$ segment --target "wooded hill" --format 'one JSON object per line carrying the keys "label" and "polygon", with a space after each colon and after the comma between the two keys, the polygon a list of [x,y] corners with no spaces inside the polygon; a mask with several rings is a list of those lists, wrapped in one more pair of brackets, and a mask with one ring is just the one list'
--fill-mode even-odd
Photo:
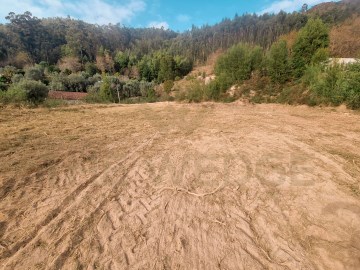
{"label": "wooded hill", "polygon": [[[69,18],[56,18],[38,19],[28,12],[21,14],[10,13],[7,17],[8,23],[0,26],[0,103],[40,103],[46,101],[49,91],[88,92],[87,101],[92,102],[151,102],[159,100],[184,100],[192,102],[209,101],[233,101],[237,99],[245,99],[254,102],[277,102],[294,104],[325,105],[337,105],[345,103],[349,108],[360,109],[360,62],[350,66],[332,65],[327,64],[329,57],[350,57],[355,58],[360,56],[360,0],[349,0],[320,4],[307,11],[307,4],[299,12],[257,15],[253,14],[236,15],[233,19],[226,19],[212,26],[195,27],[181,34],[170,30],[150,28],[131,28],[119,25],[100,26]],[[208,72],[199,72],[199,65],[203,65],[209,56],[219,56]],[[198,68],[193,70],[194,63]]]}
{"label": "wooded hill", "polygon": [[[259,15],[253,14],[235,15],[233,19],[226,18],[221,22],[212,26],[192,27],[192,29],[183,33],[179,33],[169,30],[150,28],[133,28],[120,25],[96,25],[69,18],[52,18],[40,19],[35,17],[30,13],[18,14],[10,13],[6,18],[9,22],[0,26],[0,66],[11,65],[21,68],[26,65],[44,61],[50,64],[57,64],[62,57],[76,57],[83,66],[86,62],[95,62],[97,54],[107,52],[113,59],[118,52],[126,53],[127,65],[135,65],[143,56],[160,50],[170,54],[183,56],[194,62],[204,62],[210,54],[220,49],[224,50],[240,42],[254,44],[267,48],[282,35],[298,30],[305,25],[309,17],[319,16],[326,24],[335,27],[334,36],[341,34],[341,40],[347,40],[353,36],[348,21],[346,32],[339,31],[346,20],[355,20],[357,28],[360,22],[354,18],[360,14],[360,0],[347,0],[339,2],[321,4],[307,11],[306,10],[290,13],[267,14]],[[335,38],[330,51],[335,56],[355,56],[358,51],[348,44],[340,44]],[[118,66],[117,70],[123,68]],[[342,35],[349,35],[347,38]]]}

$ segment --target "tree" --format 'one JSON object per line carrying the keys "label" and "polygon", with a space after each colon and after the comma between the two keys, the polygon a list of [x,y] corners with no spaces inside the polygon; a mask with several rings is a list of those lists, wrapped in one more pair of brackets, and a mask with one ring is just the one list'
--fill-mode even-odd
{"label": "tree", "polygon": [[301,11],[302,13],[306,13],[308,10],[308,4],[304,3],[302,6]]}
{"label": "tree", "polygon": [[293,56],[292,60],[295,76],[298,78],[302,76],[306,68],[306,65],[310,64],[312,60],[314,55],[318,49],[325,48],[329,47],[329,31],[326,25],[322,21],[321,19],[310,19],[305,26],[300,31],[293,47]]}
{"label": "tree", "polygon": [[215,66],[215,74],[219,77],[228,77],[227,81],[231,81],[233,83],[237,82],[241,82],[250,78],[251,72],[260,67],[262,60],[262,51],[260,47],[253,47],[249,45],[241,43],[231,48],[223,55],[219,58]]}
{"label": "tree", "polygon": [[273,82],[281,83],[285,83],[289,78],[289,67],[290,69],[289,62],[289,57],[287,45],[287,41],[281,40],[272,45],[269,53],[268,60],[268,68],[269,74]]}
{"label": "tree", "polygon": [[160,64],[158,76],[158,80],[159,82],[163,82],[167,80],[174,80],[175,76],[174,72],[175,68],[175,62],[172,56],[168,54],[164,55],[163,55],[160,60]]}
{"label": "tree", "polygon": [[96,57],[96,65],[99,70],[103,73],[108,72],[112,72],[114,69],[114,62],[110,53],[108,50],[105,50],[102,48],[101,47]]}
{"label": "tree", "polygon": [[82,68],[82,66],[79,60],[79,58],[71,56],[66,56],[68,57],[62,57],[64,58],[60,59],[58,64],[59,68],[63,71],[70,71],[74,73],[75,73],[81,70]]}
{"label": "tree", "polygon": [[41,20],[34,16],[28,11],[23,14],[15,14],[14,12],[10,12],[5,18],[10,21],[9,27],[12,34],[13,42],[17,42],[19,48],[29,54],[35,62],[41,62],[41,52],[42,46],[46,39],[47,33],[44,28],[41,24]]}

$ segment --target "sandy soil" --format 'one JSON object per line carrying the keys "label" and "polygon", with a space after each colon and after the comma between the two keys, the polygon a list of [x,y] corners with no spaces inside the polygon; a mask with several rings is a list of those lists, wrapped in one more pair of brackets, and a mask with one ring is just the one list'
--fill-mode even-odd
{"label": "sandy soil", "polygon": [[342,109],[297,107],[277,105],[209,104],[177,104],[160,103],[149,105],[105,106],[78,106],[55,109],[0,109],[0,269],[360,269],[360,114]]}

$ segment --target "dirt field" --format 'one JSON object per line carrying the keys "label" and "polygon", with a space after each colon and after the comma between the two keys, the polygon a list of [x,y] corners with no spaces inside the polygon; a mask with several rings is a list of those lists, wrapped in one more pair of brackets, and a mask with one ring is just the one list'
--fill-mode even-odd
{"label": "dirt field", "polygon": [[275,105],[211,104],[177,104],[160,103],[148,105],[100,106],[87,105],[52,109],[0,109],[0,269],[360,269],[360,114],[342,109],[297,107]]}

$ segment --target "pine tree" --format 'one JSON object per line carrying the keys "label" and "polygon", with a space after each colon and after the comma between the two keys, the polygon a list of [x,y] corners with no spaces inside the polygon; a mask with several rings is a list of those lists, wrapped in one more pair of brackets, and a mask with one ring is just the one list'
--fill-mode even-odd
{"label": "pine tree", "polygon": [[281,83],[285,83],[289,78],[289,57],[287,45],[287,41],[281,40],[272,45],[268,58],[268,68],[269,74],[273,82]]}
{"label": "pine tree", "polygon": [[293,47],[293,57],[292,61],[295,75],[298,78],[302,76],[305,70],[306,66],[310,64],[314,55],[318,49],[325,48],[329,47],[329,31],[325,24],[323,23],[321,19],[310,19],[305,26],[300,31]]}

